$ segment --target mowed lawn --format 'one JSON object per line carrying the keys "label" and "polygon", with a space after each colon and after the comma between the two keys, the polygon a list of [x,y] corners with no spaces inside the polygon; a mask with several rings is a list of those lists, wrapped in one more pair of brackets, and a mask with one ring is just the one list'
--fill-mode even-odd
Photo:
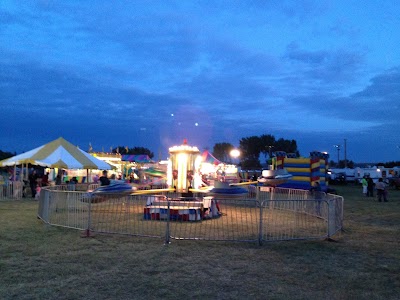
{"label": "mowed lawn", "polygon": [[97,234],[85,239],[80,231],[44,225],[36,216],[38,203],[31,200],[0,200],[0,299],[304,299],[400,299],[400,191],[390,190],[388,203],[382,203],[361,196],[361,186],[336,186],[338,194],[344,196],[345,202],[344,232],[335,236],[335,242],[325,241],[294,241],[265,243],[261,246],[254,243],[213,242],[201,241],[174,241],[168,246],[159,239]]}

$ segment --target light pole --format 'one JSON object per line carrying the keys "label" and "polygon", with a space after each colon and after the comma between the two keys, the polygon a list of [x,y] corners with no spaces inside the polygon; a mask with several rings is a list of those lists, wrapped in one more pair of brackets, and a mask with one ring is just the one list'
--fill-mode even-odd
{"label": "light pole", "polygon": [[272,154],[272,148],[275,146],[270,145],[266,146],[269,148],[269,157],[271,160]]}
{"label": "light pole", "polygon": [[337,148],[338,154],[338,161],[337,164],[339,168],[340,155],[340,151],[341,145],[337,144],[339,145],[334,145],[335,148]]}

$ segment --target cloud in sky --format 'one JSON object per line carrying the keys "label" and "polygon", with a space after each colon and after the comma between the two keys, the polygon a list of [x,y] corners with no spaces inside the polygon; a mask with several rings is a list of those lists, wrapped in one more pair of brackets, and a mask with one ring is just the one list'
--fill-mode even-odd
{"label": "cloud in sky", "polygon": [[94,1],[72,2],[42,0],[34,2],[3,1],[0,5],[0,102],[2,115],[0,119],[0,149],[4,151],[26,151],[61,136],[84,149],[91,143],[96,151],[120,145],[146,147],[155,153],[162,151],[165,157],[168,148],[187,138],[190,144],[211,149],[216,142],[229,142],[237,146],[241,138],[255,135],[268,134],[297,141],[302,155],[306,156],[313,150],[329,151],[336,160],[335,144],[341,144],[347,139],[347,157],[355,162],[400,160],[400,137],[398,112],[400,96],[400,53],[397,49],[400,42],[399,8],[395,1],[361,3],[342,1],[253,1],[247,2],[215,1],[152,1],[120,1],[113,3]]}

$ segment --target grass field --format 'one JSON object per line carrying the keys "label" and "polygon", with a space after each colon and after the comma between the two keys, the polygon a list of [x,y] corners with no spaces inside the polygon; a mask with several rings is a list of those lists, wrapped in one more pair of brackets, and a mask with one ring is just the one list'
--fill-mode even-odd
{"label": "grass field", "polygon": [[198,241],[174,241],[166,247],[160,239],[105,235],[98,234],[90,238],[82,238],[82,233],[76,230],[53,227],[44,224],[36,218],[38,203],[30,200],[0,201],[0,299],[173,299],[184,298],[207,299],[400,299],[400,191],[390,190],[388,203],[381,203],[362,197],[360,187],[345,186],[337,188],[338,194],[343,195],[345,200],[344,232],[335,236],[336,242],[320,241],[298,241],[265,243],[262,247],[255,243],[241,243]]}

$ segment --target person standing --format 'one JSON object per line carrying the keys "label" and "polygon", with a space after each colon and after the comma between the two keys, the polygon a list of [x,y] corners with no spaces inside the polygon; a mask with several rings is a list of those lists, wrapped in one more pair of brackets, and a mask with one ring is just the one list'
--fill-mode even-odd
{"label": "person standing", "polygon": [[31,187],[32,198],[35,198],[36,193],[37,181],[38,177],[36,173],[36,170],[33,170],[31,174],[30,174],[28,178],[29,179],[30,189]]}
{"label": "person standing", "polygon": [[68,189],[72,191],[75,191],[76,190],[76,186],[78,182],[77,178],[75,177],[76,176],[72,177],[68,184]]}
{"label": "person standing", "polygon": [[315,182],[315,184],[313,188],[314,198],[316,201],[316,213],[319,217],[321,214],[321,204],[323,197],[325,194],[322,190],[322,189],[319,182]]}
{"label": "person standing", "polygon": [[49,172],[47,172],[43,175],[42,179],[42,183],[41,181],[42,186],[48,186],[49,184]]}
{"label": "person standing", "polygon": [[369,197],[373,197],[374,195],[374,183],[372,178],[370,177],[368,177],[367,180],[367,196]]}
{"label": "person standing", "polygon": [[110,185],[110,180],[107,176],[107,172],[108,171],[104,170],[101,177],[99,178],[100,184],[101,186]]}
{"label": "person standing", "polygon": [[61,176],[59,173],[56,177],[55,181],[55,185],[61,185],[62,181]]}
{"label": "person standing", "polygon": [[382,178],[379,178],[378,183],[377,181],[376,187],[378,199],[379,202],[382,202],[382,197],[384,202],[388,202],[386,192],[386,187],[385,183],[384,183]]}
{"label": "person standing", "polygon": [[365,195],[363,196],[367,196],[368,183],[365,177],[366,176],[364,176],[361,181],[362,187],[362,193]]}

